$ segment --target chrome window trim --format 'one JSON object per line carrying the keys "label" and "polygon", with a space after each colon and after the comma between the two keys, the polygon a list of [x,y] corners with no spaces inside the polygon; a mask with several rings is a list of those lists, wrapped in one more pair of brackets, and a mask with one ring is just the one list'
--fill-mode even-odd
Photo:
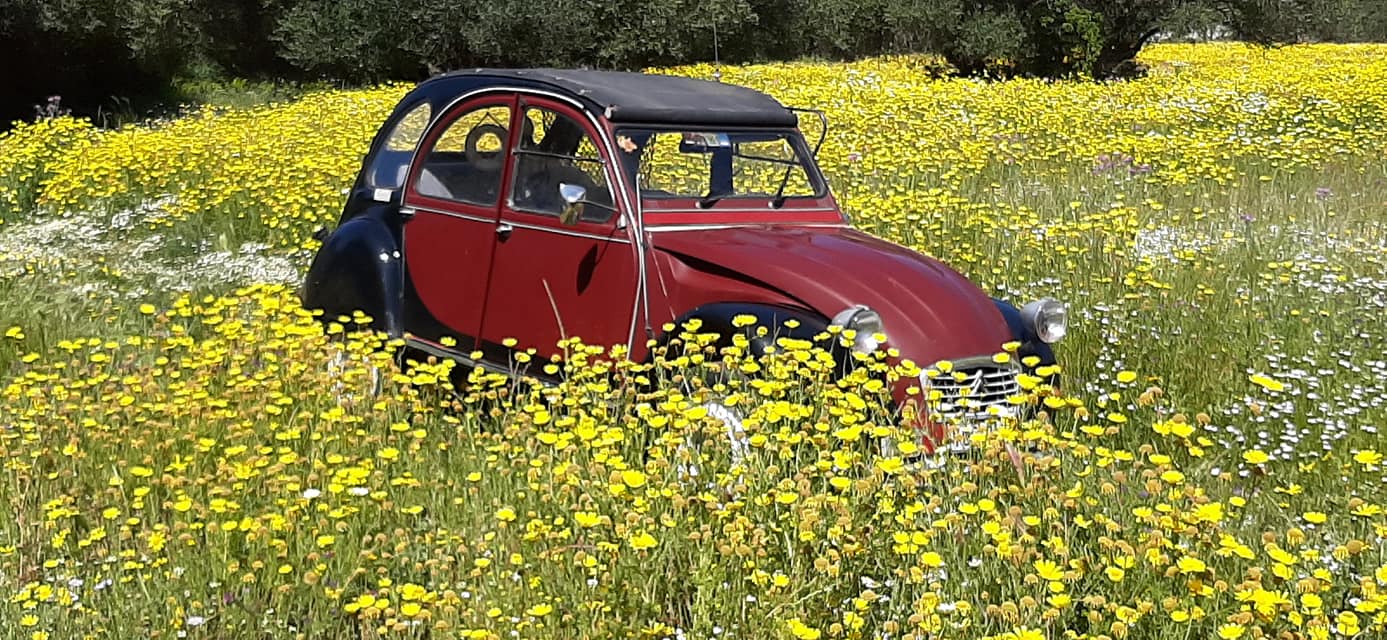
{"label": "chrome window trim", "polygon": [[625,238],[612,236],[605,236],[591,233],[554,228],[540,225],[519,222],[512,220],[508,220],[503,223],[510,225],[516,229],[523,229],[550,233],[599,241],[605,241],[623,244],[631,244],[630,240]]}
{"label": "chrome window trim", "polygon": [[770,131],[787,134],[786,141],[796,144],[792,141],[797,138],[801,148],[797,148],[797,155],[808,161],[801,164],[810,182],[821,188],[814,196],[790,196],[799,197],[825,198],[832,195],[832,188],[817,161],[818,146],[811,147],[797,124],[793,125],[771,126],[745,125],[681,124],[668,123],[664,124],[644,124],[637,122],[615,123],[615,128],[654,132],[712,131],[743,132],[755,132]]}
{"label": "chrome window trim", "polygon": [[415,214],[420,213],[428,213],[487,224],[494,224],[495,220],[491,218],[461,213],[442,210],[418,205],[414,205],[410,207]]}
{"label": "chrome window trim", "polygon": [[[405,164],[404,179],[399,187],[401,191],[401,202],[409,193],[409,186],[408,179],[418,158],[418,154],[423,141],[428,138],[438,125],[443,116],[451,112],[456,106],[465,101],[491,93],[514,93],[515,89],[508,89],[504,87],[488,87],[490,88],[477,89],[458,96],[430,115],[429,121],[414,148],[410,153],[409,161]],[[498,202],[491,206],[500,206],[499,197]]]}
{"label": "chrome window trim", "polygon": [[[517,184],[514,178],[516,174],[520,155],[531,155],[599,164],[609,179],[602,187],[607,189],[612,198],[612,203],[616,202],[610,177],[613,172],[609,170],[611,164],[607,158],[589,158],[537,151],[532,149],[523,149],[518,146],[511,149],[510,157],[505,160],[511,164],[510,173],[512,179],[511,188],[505,196],[505,206],[517,212],[558,218],[560,213],[520,207],[515,203],[515,192]],[[605,132],[598,122],[590,116],[580,103],[557,99],[584,116],[589,116],[589,121],[597,133],[596,139],[605,139]],[[517,112],[520,118],[525,118],[527,109],[534,109],[551,112],[556,116],[568,117],[544,107],[535,105],[525,105],[523,99],[517,102]],[[623,221],[626,215],[613,206],[614,217]],[[522,95],[531,95],[535,91],[517,92]],[[604,144],[610,158],[611,148]],[[545,94],[539,97],[550,97]]]}
{"label": "chrome window trim", "polygon": [[[459,104],[473,98],[493,93],[536,96],[555,100],[571,107],[583,115],[598,133],[597,137],[607,152],[609,158],[616,157],[610,140],[600,122],[578,101],[562,94],[537,89],[506,85],[497,85],[476,89],[460,95],[448,102],[434,114],[420,141],[427,137],[437,125],[442,115],[449,113]],[[628,221],[628,226],[633,226],[638,222],[632,219],[631,203],[625,189],[625,182],[621,171],[614,171],[611,162],[604,162],[604,169],[615,176],[614,184],[619,185],[618,193],[626,208],[619,214]],[[405,170],[406,177],[411,174],[420,146],[416,144]],[[409,194],[406,188],[405,195]]]}
{"label": "chrome window trim", "polygon": [[[606,241],[624,244],[631,244],[629,239],[623,237],[605,236],[598,234],[554,228],[546,226],[508,220],[503,223],[517,229],[523,229],[602,241]],[[415,205],[411,207],[417,212],[427,213],[486,224],[496,224],[496,220],[479,216],[441,210],[429,207]]]}
{"label": "chrome window trim", "polygon": [[753,208],[741,207],[715,207],[705,208],[670,208],[647,210],[647,213],[656,215],[667,214],[696,214],[705,215],[711,213],[747,213],[762,214],[768,210],[783,214],[804,213],[841,213],[836,209],[829,207],[799,208],[789,209],[776,209],[769,206]]}
{"label": "chrome window trim", "polygon": [[824,228],[840,228],[849,229],[854,227],[845,223],[809,223],[780,222],[776,223],[738,223],[716,224],[681,224],[659,225],[647,227],[646,231],[650,233],[667,232],[716,230],[773,226]]}

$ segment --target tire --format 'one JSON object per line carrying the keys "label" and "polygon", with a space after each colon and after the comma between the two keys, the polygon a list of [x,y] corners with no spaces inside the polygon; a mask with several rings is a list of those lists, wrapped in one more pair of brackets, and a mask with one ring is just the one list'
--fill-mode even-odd
{"label": "tire", "polygon": [[[327,362],[327,369],[333,381],[330,388],[330,392],[339,404],[352,404],[370,400],[380,396],[384,389],[385,372],[368,356],[352,357],[340,342],[334,341],[331,347],[333,351]],[[366,373],[366,381],[347,381],[342,378],[353,371],[353,367],[363,367]]]}
{"label": "tire", "polygon": [[[740,411],[715,400],[710,400],[700,404],[707,412],[708,418],[717,422],[721,427],[718,434],[710,437],[724,438],[730,448],[730,466],[726,471],[734,471],[743,466],[746,462],[750,452],[750,445],[742,422],[743,416]],[[697,439],[687,438],[674,448],[676,455],[681,461],[677,466],[680,479],[688,485],[715,489],[716,483],[711,478],[717,477],[703,467],[702,449],[706,440],[701,432]],[[682,462],[686,456],[690,462]]]}

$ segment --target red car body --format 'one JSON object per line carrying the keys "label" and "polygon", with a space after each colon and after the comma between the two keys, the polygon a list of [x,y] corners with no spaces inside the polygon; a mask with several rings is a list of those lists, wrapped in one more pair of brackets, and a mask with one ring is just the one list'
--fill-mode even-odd
{"label": "red car body", "polygon": [[[813,153],[796,126],[798,116],[761,92],[693,79],[606,72],[479,70],[445,75],[423,83],[403,99],[374,141],[337,229],[326,237],[304,283],[305,304],[327,310],[327,318],[363,309],[381,329],[406,338],[411,347],[471,364],[509,370],[514,349],[535,349],[542,357],[559,353],[559,340],[578,335],[587,344],[625,345],[633,359],[646,359],[650,339],[664,339],[664,325],[698,317],[707,329],[734,333],[732,317],[749,313],[776,327],[794,317],[809,336],[837,322],[879,328],[900,355],[924,366],[940,360],[960,360],[963,377],[943,383],[953,391],[969,388],[983,404],[1002,405],[1016,390],[1012,367],[993,364],[989,356],[1013,340],[1043,365],[1055,362],[1041,317],[992,298],[967,279],[935,259],[851,228],[812,160]],[[648,174],[669,178],[669,185],[655,189],[641,181]],[[899,402],[917,381],[907,380],[894,391]],[[695,171],[664,167],[665,161],[695,166]],[[711,173],[706,182],[696,167],[705,160]],[[927,447],[942,436],[936,428],[925,439]],[[758,186],[735,185],[754,173]],[[793,172],[797,191],[784,195]],[[778,192],[770,193],[784,166]]]}

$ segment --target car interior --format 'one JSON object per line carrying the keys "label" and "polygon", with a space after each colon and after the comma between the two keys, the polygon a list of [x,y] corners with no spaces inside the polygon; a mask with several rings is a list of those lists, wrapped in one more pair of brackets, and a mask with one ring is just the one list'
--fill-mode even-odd
{"label": "car interior", "polygon": [[590,204],[584,207],[579,220],[598,223],[610,220],[615,213],[611,193],[606,183],[602,161],[593,143],[579,124],[564,116],[540,109],[529,109],[522,121],[524,126],[518,150],[513,195],[514,206],[522,210],[558,215],[565,204],[559,194],[559,184],[571,184],[584,187]]}
{"label": "car interior", "polygon": [[[577,123],[559,114],[531,108],[522,120],[523,129],[517,152],[512,203],[519,210],[558,216],[564,205],[558,189],[560,184],[573,184],[585,187],[590,204],[584,208],[579,220],[598,223],[610,220],[614,214],[612,196],[604,178],[602,163],[591,140]],[[435,143],[421,170],[416,189],[423,195],[487,206],[496,204],[505,162],[504,149],[509,136],[505,113],[494,108],[463,115]]]}
{"label": "car interior", "polygon": [[421,170],[417,188],[421,194],[480,205],[489,206],[497,202],[504,163],[504,149],[509,136],[507,128],[509,111],[506,107],[491,107],[465,114],[451,125],[435,143]]}

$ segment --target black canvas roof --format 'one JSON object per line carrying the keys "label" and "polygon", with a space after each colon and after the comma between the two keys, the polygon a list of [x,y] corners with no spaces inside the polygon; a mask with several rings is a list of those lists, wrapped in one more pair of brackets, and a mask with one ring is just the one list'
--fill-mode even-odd
{"label": "black canvas roof", "polygon": [[794,126],[798,123],[795,114],[768,95],[749,88],[707,80],[627,72],[549,69],[476,69],[446,74],[433,80],[494,77],[498,80],[519,80],[526,84],[537,83],[584,100],[612,122],[662,124],[693,124],[743,126]]}

